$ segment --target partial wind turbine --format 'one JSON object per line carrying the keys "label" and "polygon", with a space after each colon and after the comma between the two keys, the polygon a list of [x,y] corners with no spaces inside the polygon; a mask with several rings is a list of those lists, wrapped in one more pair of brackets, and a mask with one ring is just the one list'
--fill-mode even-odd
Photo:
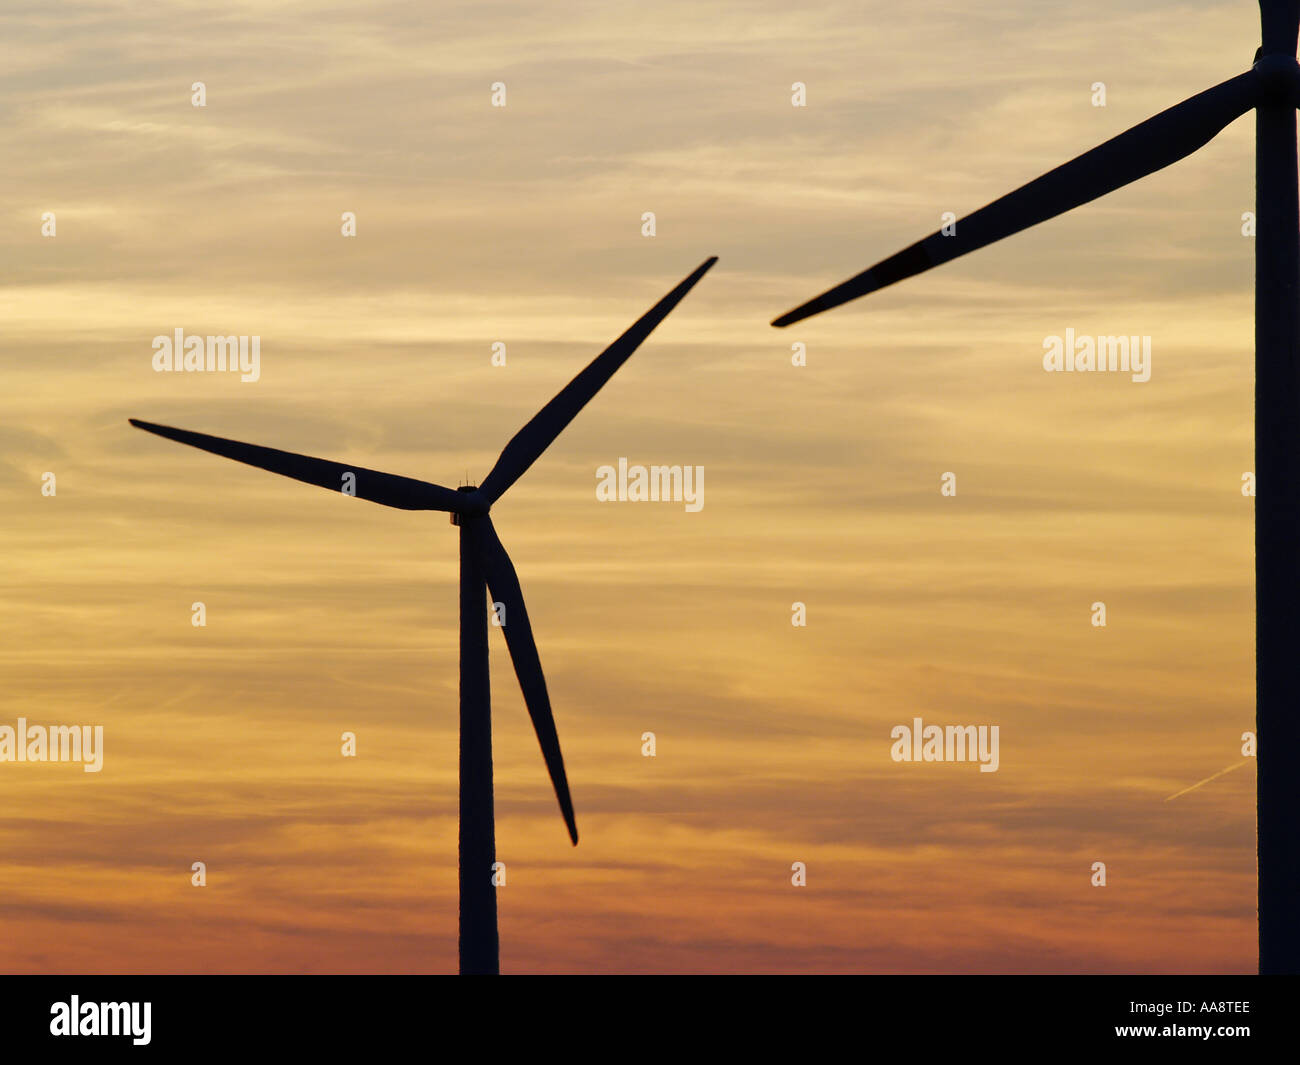
{"label": "partial wind turbine", "polygon": [[705,261],[587,366],[511,439],[481,485],[452,489],[432,483],[133,419],[132,426],[206,451],[311,484],[398,509],[449,512],[460,531],[460,695],[459,958],[461,974],[497,974],[499,964],[496,902],[494,880],[495,846],[486,591],[503,606],[501,627],[573,845],[579,841],[575,817],[545,680],[517,575],[488,515],[491,507],[529,468],[656,327],[715,263],[716,256]]}
{"label": "partial wind turbine", "polygon": [[1252,68],[1163,112],[957,221],[953,235],[936,232],[772,321],[781,328],[936,267],[1089,202],[1189,156],[1249,109],[1256,111],[1255,454],[1259,968],[1262,973],[1300,973],[1300,694],[1297,690],[1296,659],[1300,652],[1300,235],[1296,113],[1300,100],[1300,67],[1296,59],[1300,0],[1260,0],[1262,37]]}

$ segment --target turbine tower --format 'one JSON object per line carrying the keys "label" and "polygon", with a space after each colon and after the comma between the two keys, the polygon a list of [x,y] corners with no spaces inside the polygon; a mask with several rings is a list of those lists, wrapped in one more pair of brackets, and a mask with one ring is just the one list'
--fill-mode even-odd
{"label": "turbine tower", "polygon": [[440,485],[133,419],[133,426],[185,444],[298,480],[399,509],[449,512],[459,530],[460,676],[459,839],[459,961],[461,974],[496,974],[499,970],[495,886],[492,881],[495,849],[486,592],[505,607],[502,631],[572,843],[577,845],[578,833],[556,729],[540,661],[515,569],[492,524],[489,509],[527,470],[656,327],[715,263],[716,256],[705,261],[586,367],[510,440],[482,484],[453,490]]}
{"label": "turbine tower", "polygon": [[781,328],[923,272],[1080,206],[1190,155],[1251,108],[1256,111],[1255,447],[1256,634],[1259,972],[1300,974],[1300,717],[1294,658],[1300,651],[1300,202],[1297,180],[1296,108],[1300,105],[1300,67],[1296,59],[1300,0],[1260,0],[1262,37],[1252,68],[1163,112],[959,220],[952,235],[936,232],[772,321]]}

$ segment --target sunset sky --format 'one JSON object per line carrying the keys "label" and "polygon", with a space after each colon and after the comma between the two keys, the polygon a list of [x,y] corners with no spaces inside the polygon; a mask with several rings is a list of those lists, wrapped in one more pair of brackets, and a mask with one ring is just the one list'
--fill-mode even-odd
{"label": "sunset sky", "polygon": [[[1254,718],[1252,499],[1252,296],[1253,118],[1241,118],[1190,160],[980,253],[784,331],[769,319],[963,214],[1248,65],[1260,37],[1256,3],[841,2],[235,3],[8,5],[0,20],[0,642],[0,723],[103,725],[105,767],[0,763],[0,972],[454,972],[457,928],[457,536],[446,515],[393,511],[278,478],[130,429],[131,416],[456,486],[482,480],[508,438],[589,360],[710,254],[721,260],[492,513],[521,578],[550,691],[582,838],[571,847],[502,639],[491,633],[502,972],[1251,972],[1256,968],[1254,759],[1172,801],[1166,798],[1236,763]],[[1069,330],[1152,337],[1152,378],[1043,372],[1043,339]],[[261,336],[261,377],[153,371],[151,339],[175,331]],[[889,731],[920,716],[927,724],[1000,726],[1000,766],[894,763]],[[704,467],[704,506],[596,500],[596,468],[619,461]],[[340,757],[342,732],[357,733],[358,758]]]}

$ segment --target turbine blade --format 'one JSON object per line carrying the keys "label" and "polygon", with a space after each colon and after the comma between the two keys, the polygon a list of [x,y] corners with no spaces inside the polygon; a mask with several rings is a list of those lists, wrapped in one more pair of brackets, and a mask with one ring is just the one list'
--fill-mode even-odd
{"label": "turbine blade", "polygon": [[398,509],[459,512],[464,504],[464,494],[430,483],[302,455],[129,418],[131,425],[154,434],[306,483],[339,492],[344,492],[346,474],[353,474],[353,492],[357,497]]}
{"label": "turbine blade", "polygon": [[494,503],[536,460],[654,329],[676,306],[718,259],[711,257],[680,283],[584,369],[518,432],[505,447],[493,468],[480,486],[480,491]]}
{"label": "turbine blade", "polygon": [[774,320],[771,324],[781,328],[918,274],[1038,224],[1168,166],[1204,146],[1226,126],[1257,104],[1259,96],[1259,79],[1253,69],[1187,99],[957,221],[953,235],[936,232]]}
{"label": "turbine blade", "polygon": [[504,614],[501,626],[520,686],[573,844],[578,842],[576,823],[561,751],[540,660],[516,572],[489,518],[485,516],[479,519],[469,519],[477,554],[486,576],[489,590],[494,601],[504,604]]}

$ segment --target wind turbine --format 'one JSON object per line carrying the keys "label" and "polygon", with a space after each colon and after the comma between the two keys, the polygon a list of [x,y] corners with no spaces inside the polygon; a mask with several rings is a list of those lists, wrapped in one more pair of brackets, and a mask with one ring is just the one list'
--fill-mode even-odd
{"label": "wind turbine", "polygon": [[493,868],[495,860],[494,809],[485,588],[504,609],[501,627],[572,842],[576,847],[578,834],[559,743],[542,669],[517,575],[488,515],[493,504],[519,479],[664,318],[717,261],[712,256],[689,275],[574,378],[511,439],[481,485],[451,489],[427,482],[133,419],[129,424],[160,436],[298,480],[398,509],[450,512],[452,524],[459,526],[460,568],[459,948],[461,974],[496,974],[498,970],[498,932]]}
{"label": "wind turbine", "polygon": [[959,220],[952,235],[934,233],[776,319],[771,324],[782,328],[940,265],[1061,214],[1170,165],[1202,147],[1230,123],[1253,108],[1256,113],[1255,443],[1256,599],[1259,968],[1261,973],[1300,973],[1300,702],[1294,660],[1300,649],[1300,213],[1297,174],[1296,106],[1300,105],[1300,67],[1296,59],[1300,0],[1260,0],[1262,40],[1251,69],[1172,107]]}

